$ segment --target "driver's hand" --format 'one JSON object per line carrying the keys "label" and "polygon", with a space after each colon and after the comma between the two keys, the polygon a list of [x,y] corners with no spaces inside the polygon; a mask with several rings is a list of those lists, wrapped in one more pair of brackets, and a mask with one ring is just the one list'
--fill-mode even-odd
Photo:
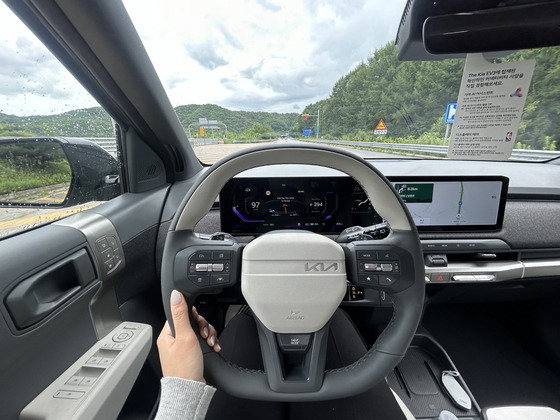
{"label": "driver's hand", "polygon": [[[163,375],[193,380],[205,383],[203,376],[203,361],[202,352],[197,337],[190,324],[187,304],[183,296],[180,292],[173,290],[170,300],[171,304],[171,310],[175,331],[175,338],[167,321],[158,338],[157,343]],[[220,351],[216,329],[197,313],[196,308],[192,308],[193,319],[197,322],[200,335],[206,339],[207,344],[216,351]]]}

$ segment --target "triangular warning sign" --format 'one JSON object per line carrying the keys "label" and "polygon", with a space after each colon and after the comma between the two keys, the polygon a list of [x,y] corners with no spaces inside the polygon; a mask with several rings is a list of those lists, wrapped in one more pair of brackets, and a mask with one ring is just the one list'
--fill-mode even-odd
{"label": "triangular warning sign", "polygon": [[387,130],[387,127],[382,119],[381,119],[377,125],[375,129],[376,130]]}

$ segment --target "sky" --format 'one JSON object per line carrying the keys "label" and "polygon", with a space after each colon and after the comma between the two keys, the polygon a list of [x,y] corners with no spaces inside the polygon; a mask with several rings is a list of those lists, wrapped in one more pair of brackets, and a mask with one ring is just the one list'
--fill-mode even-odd
{"label": "sky", "polygon": [[[172,106],[211,103],[233,110],[280,112],[301,112],[305,106],[329,96],[336,81],[388,42],[395,39],[405,0],[356,0],[352,2],[337,0],[278,1],[274,0],[224,0],[210,1],[160,0],[124,0],[125,5],[171,100]],[[87,93],[1,1],[0,4],[0,113],[23,116],[54,114],[98,105]]]}

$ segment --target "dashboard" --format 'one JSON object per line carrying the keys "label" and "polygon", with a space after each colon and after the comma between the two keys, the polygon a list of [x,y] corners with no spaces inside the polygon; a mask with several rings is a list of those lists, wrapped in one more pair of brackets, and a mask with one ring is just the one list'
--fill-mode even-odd
{"label": "dashboard", "polygon": [[[440,286],[455,293],[465,293],[466,288],[447,289],[446,284],[479,284],[472,292],[480,290],[488,295],[490,286],[499,294],[503,293],[504,282],[526,280],[532,281],[517,290],[525,295],[536,280],[556,276],[560,269],[560,223],[551,223],[560,213],[560,192],[554,180],[560,175],[560,166],[509,162],[456,162],[425,160],[376,160],[375,165],[397,189],[407,186],[401,193],[418,228],[426,262],[426,283],[435,291]],[[230,233],[242,244],[251,242],[253,238],[271,230],[300,229],[313,231],[336,238],[350,228],[357,226],[369,227],[382,221],[364,195],[360,186],[344,173],[329,168],[293,164],[258,167],[241,173],[225,184],[213,209],[199,223],[195,229],[197,233],[211,237],[217,232]],[[369,290],[360,302],[383,301],[381,295]],[[426,200],[426,187],[432,197]],[[375,295],[371,300],[368,293]]]}
{"label": "dashboard", "polygon": [[[369,226],[384,222],[359,184],[349,176],[261,177],[242,177],[230,179],[220,193],[220,218],[223,231],[236,235],[257,235],[274,230],[297,229],[326,234],[336,234],[351,226]],[[508,178],[499,176],[461,176],[439,177],[398,177],[390,178],[391,183],[408,208],[419,230],[426,232],[449,231],[453,232],[470,231],[495,231],[501,229],[508,187]]]}

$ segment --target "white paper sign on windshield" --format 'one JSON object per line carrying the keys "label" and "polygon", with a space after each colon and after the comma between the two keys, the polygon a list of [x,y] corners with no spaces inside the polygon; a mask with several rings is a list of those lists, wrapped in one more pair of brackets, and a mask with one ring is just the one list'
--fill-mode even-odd
{"label": "white paper sign on windshield", "polygon": [[448,153],[448,158],[474,160],[506,160],[511,156],[535,65],[535,60],[530,60],[519,62],[507,62],[496,64],[490,63],[480,54],[468,54],[466,60],[457,105],[457,109],[452,130]]}

